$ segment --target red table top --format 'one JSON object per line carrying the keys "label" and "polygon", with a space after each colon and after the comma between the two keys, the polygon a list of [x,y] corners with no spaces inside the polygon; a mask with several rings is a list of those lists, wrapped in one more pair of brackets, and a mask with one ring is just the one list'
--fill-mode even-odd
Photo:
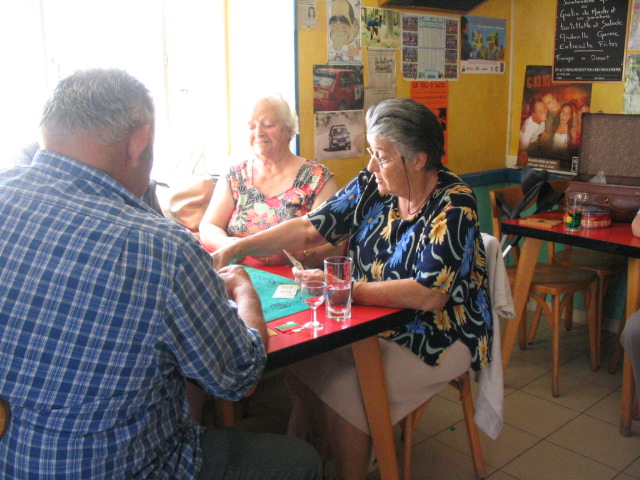
{"label": "red table top", "polygon": [[[326,310],[324,304],[317,309],[318,320],[324,324],[325,328],[316,332],[306,329],[292,333],[283,333],[276,329],[277,326],[293,321],[301,326],[311,320],[312,310],[302,311],[267,323],[267,327],[277,334],[269,337],[268,360],[267,369],[271,369],[289,364],[309,357],[371,336],[410,321],[410,311],[394,308],[353,304],[352,309],[352,316],[348,322],[340,322],[326,318]],[[261,269],[274,274],[289,278],[293,278],[291,266],[269,266],[260,264],[252,259],[247,259],[244,263],[249,266]]]}
{"label": "red table top", "polygon": [[[563,223],[550,228],[539,226],[526,225],[522,223],[523,219],[505,220],[502,225],[503,233],[513,234],[561,243],[633,257],[640,258],[640,238],[633,235],[630,223],[620,222],[612,222],[611,227],[599,228],[583,228],[578,231],[567,231]],[[527,217],[556,219],[562,220],[562,212],[549,212],[534,215]]]}

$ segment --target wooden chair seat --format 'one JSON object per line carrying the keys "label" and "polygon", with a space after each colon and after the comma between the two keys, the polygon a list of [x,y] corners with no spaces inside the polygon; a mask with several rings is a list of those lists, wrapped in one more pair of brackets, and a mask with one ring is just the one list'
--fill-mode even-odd
{"label": "wooden chair seat", "polygon": [[[557,397],[559,393],[559,338],[562,315],[564,311],[567,331],[572,328],[573,294],[580,292],[586,292],[585,304],[589,304],[589,329],[591,370],[596,371],[600,363],[600,348],[601,340],[600,329],[594,303],[596,274],[587,270],[569,268],[557,265],[538,263],[535,270],[529,294],[537,303],[537,308],[528,337],[528,344],[532,343],[540,321],[541,313],[545,314],[552,328],[552,347],[553,351],[552,368],[552,394]],[[515,283],[516,266],[509,266],[507,270],[511,286]],[[549,294],[552,298],[552,306],[548,307],[545,296]]]}
{"label": "wooden chair seat", "polygon": [[[561,295],[578,292],[582,290],[588,289],[590,283],[594,281],[596,277],[595,273],[585,270],[579,269],[565,268],[557,265],[553,265],[545,263],[537,263],[531,285],[531,289],[537,292],[550,295]],[[513,265],[506,268],[510,281],[515,280],[516,266]]]}
{"label": "wooden chair seat", "polygon": [[[605,295],[611,282],[615,276],[622,274],[626,274],[627,266],[627,258],[609,253],[568,247],[564,250],[560,251],[554,253],[553,263],[555,264],[584,269],[594,272],[597,276],[596,289],[596,306],[597,322],[601,326],[603,322],[603,312]],[[609,367],[609,373],[615,373],[618,365],[622,357],[623,349],[620,343],[620,336],[625,324],[625,317],[623,313],[616,337],[616,348]]]}
{"label": "wooden chair seat", "polygon": [[554,253],[554,263],[559,265],[572,266],[593,271],[600,277],[604,277],[621,274],[625,273],[627,268],[627,258],[621,256],[593,250],[587,250],[579,248],[568,248]]}

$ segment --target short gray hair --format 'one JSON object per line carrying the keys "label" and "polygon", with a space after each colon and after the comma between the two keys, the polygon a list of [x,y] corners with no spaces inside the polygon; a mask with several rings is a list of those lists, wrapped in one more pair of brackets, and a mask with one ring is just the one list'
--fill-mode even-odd
{"label": "short gray hair", "polygon": [[437,118],[433,112],[423,105],[410,99],[402,98],[395,98],[385,100],[378,104],[369,108],[366,117],[367,136],[371,136],[390,141],[406,160],[417,153],[422,152],[426,153],[428,160],[425,168],[429,170],[439,167],[444,153],[444,134]]}
{"label": "short gray hair", "polygon": [[277,93],[270,93],[258,99],[254,102],[254,106],[262,102],[269,102],[276,108],[279,118],[284,124],[287,129],[291,132],[291,138],[299,133],[299,124],[298,117],[295,111],[283,96]]}
{"label": "short gray hair", "polygon": [[79,131],[93,134],[106,145],[111,144],[121,140],[134,130],[145,125],[154,125],[155,111],[153,101],[147,88],[138,80],[123,70],[113,69],[90,69],[77,71],[58,83],[51,97],[45,105],[40,123],[43,135],[63,139],[72,132]]}

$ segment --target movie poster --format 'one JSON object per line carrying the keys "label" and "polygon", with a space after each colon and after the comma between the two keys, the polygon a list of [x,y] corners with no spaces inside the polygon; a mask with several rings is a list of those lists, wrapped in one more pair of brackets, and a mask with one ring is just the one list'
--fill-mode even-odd
{"label": "movie poster", "polygon": [[552,66],[527,66],[525,76],[517,166],[529,166],[562,171],[577,171],[577,158],[581,137],[581,115],[590,111],[591,91],[592,84],[586,83],[552,83]]}

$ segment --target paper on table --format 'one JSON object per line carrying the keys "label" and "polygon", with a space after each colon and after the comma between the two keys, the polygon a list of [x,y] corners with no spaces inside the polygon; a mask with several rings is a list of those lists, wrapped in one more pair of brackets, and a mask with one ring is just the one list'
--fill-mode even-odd
{"label": "paper on table", "polygon": [[292,263],[295,268],[303,270],[304,269],[303,265],[288,252],[284,249],[283,250],[283,251],[288,258]]}
{"label": "paper on table", "polygon": [[266,323],[310,308],[297,296],[292,299],[272,298],[279,285],[296,285],[295,280],[291,279],[250,267],[245,267],[252,280],[254,286],[259,295],[262,305],[263,313]]}

